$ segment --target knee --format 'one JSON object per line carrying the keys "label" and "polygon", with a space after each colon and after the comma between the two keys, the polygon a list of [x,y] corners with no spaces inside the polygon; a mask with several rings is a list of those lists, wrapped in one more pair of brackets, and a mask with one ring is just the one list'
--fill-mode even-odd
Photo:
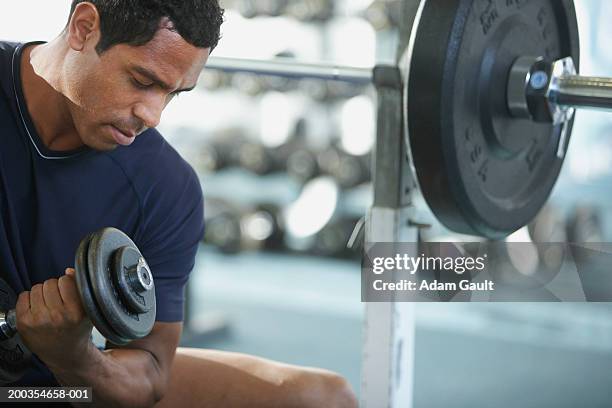
{"label": "knee", "polygon": [[[346,379],[334,373],[329,373],[323,377],[323,391],[325,395],[325,401],[327,401],[329,407],[338,408],[356,408],[358,404],[354,393]],[[323,405],[317,405],[320,407]]]}
{"label": "knee", "polygon": [[326,370],[304,369],[296,373],[288,384],[294,394],[299,402],[298,406],[301,408],[318,408],[322,407],[335,408],[355,408],[358,406],[356,397],[349,384],[344,378],[337,374]]}

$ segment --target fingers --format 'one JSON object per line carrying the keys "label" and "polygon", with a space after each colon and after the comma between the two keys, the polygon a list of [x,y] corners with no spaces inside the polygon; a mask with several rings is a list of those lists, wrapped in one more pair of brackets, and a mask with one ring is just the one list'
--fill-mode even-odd
{"label": "fingers", "polygon": [[50,279],[41,284],[37,284],[32,287],[30,291],[22,292],[19,296],[16,309],[18,315],[27,318],[35,316],[42,317],[64,316],[70,321],[78,321],[84,316],[84,312],[77,286],[74,269],[66,269],[66,274],[57,279]]}
{"label": "fingers", "polygon": [[51,279],[43,282],[43,296],[44,302],[47,308],[53,310],[61,310],[64,304],[58,288],[58,279]]}
{"label": "fingers", "polygon": [[23,292],[19,295],[16,307],[19,334],[25,345],[45,363],[50,367],[69,367],[89,348],[92,324],[85,313],[77,289],[75,274],[67,270],[65,274],[57,279],[51,279],[35,285],[28,291]]}
{"label": "fingers", "polygon": [[58,279],[58,291],[63,301],[65,310],[74,318],[78,319],[83,315],[84,311],[83,312],[82,302],[79,294],[73,269],[67,269],[66,274]]}
{"label": "fingers", "polygon": [[19,294],[16,305],[17,323],[25,316],[30,313],[30,291],[26,291]]}
{"label": "fingers", "polygon": [[30,293],[30,312],[34,315],[38,314],[45,309],[45,306],[43,294],[43,284],[36,284],[31,288]]}

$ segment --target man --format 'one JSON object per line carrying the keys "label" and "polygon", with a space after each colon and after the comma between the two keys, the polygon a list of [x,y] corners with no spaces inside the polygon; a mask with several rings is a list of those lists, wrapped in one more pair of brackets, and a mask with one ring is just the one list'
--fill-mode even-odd
{"label": "man", "polygon": [[[205,350],[176,350],[182,327],[183,289],[193,265],[197,247],[203,232],[203,202],[200,184],[193,170],[164,140],[156,130],[162,111],[175,95],[193,89],[212,49],[218,42],[223,13],[215,0],[73,0],[69,22],[63,32],[50,43],[0,43],[0,275],[19,295],[17,306],[17,326],[24,342],[36,356],[33,367],[17,385],[64,386],[92,385],[94,407],[189,406],[224,407],[290,406],[301,407],[354,407],[354,397],[343,379],[328,371],[290,366],[243,355]],[[149,336],[121,347],[107,343],[106,351],[97,349],[90,340],[91,327],[78,296],[72,265],[78,243],[86,234],[107,226],[117,227],[131,236],[148,261],[154,275],[157,300],[157,320]]]}

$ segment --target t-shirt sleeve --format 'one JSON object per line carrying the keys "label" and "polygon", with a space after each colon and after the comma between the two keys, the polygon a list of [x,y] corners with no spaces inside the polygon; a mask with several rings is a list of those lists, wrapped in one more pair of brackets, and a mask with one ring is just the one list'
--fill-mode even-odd
{"label": "t-shirt sleeve", "polygon": [[154,276],[156,299],[156,321],[167,322],[182,321],[184,316],[185,286],[195,263],[195,257],[204,233],[203,206],[203,196],[200,183],[193,169],[184,162],[185,170],[178,171],[183,176],[176,176],[177,168],[168,168],[170,177],[162,176],[160,181],[154,183],[143,199],[143,227],[136,243],[143,254]]}

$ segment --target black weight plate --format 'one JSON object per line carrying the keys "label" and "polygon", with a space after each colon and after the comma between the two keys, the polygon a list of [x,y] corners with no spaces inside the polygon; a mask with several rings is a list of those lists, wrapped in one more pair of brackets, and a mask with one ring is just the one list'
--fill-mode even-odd
{"label": "black weight plate", "polygon": [[125,344],[129,341],[124,339],[116,333],[101,313],[100,308],[93,294],[87,266],[87,255],[93,234],[90,234],[82,239],[76,252],[75,259],[75,266],[77,287],[85,310],[89,318],[98,331],[108,340],[113,343],[120,345]]}
{"label": "black weight plate", "polygon": [[88,253],[89,276],[92,283],[92,291],[102,313],[113,328],[121,337],[128,339],[136,339],[144,337],[149,334],[155,321],[156,312],[155,299],[153,298],[152,308],[147,312],[139,314],[134,313],[122,302],[122,298],[113,281],[111,269],[115,252],[120,248],[126,246],[136,247],[132,240],[122,232],[114,228],[105,228],[93,235]]}
{"label": "black weight plate", "polygon": [[[10,339],[0,342],[0,385],[11,383],[16,381],[22,377],[30,366],[31,358],[31,353],[23,343],[18,333],[17,334]],[[0,310],[6,311],[15,308],[17,298],[15,293],[9,285],[4,280],[0,279]]]}
{"label": "black weight plate", "polygon": [[[541,56],[553,60],[571,56],[576,64],[579,60],[578,32],[575,12],[572,0],[423,0],[421,13],[414,30],[411,45],[406,55],[407,61],[405,99],[407,118],[407,142],[423,196],[438,219],[448,228],[457,232],[497,239],[509,234],[530,222],[546,202],[558,177],[563,161],[556,154],[564,126],[536,123],[530,120],[511,118],[506,104],[506,93],[508,74],[512,64],[520,56]],[[571,133],[572,121],[566,127],[568,138]]]}

